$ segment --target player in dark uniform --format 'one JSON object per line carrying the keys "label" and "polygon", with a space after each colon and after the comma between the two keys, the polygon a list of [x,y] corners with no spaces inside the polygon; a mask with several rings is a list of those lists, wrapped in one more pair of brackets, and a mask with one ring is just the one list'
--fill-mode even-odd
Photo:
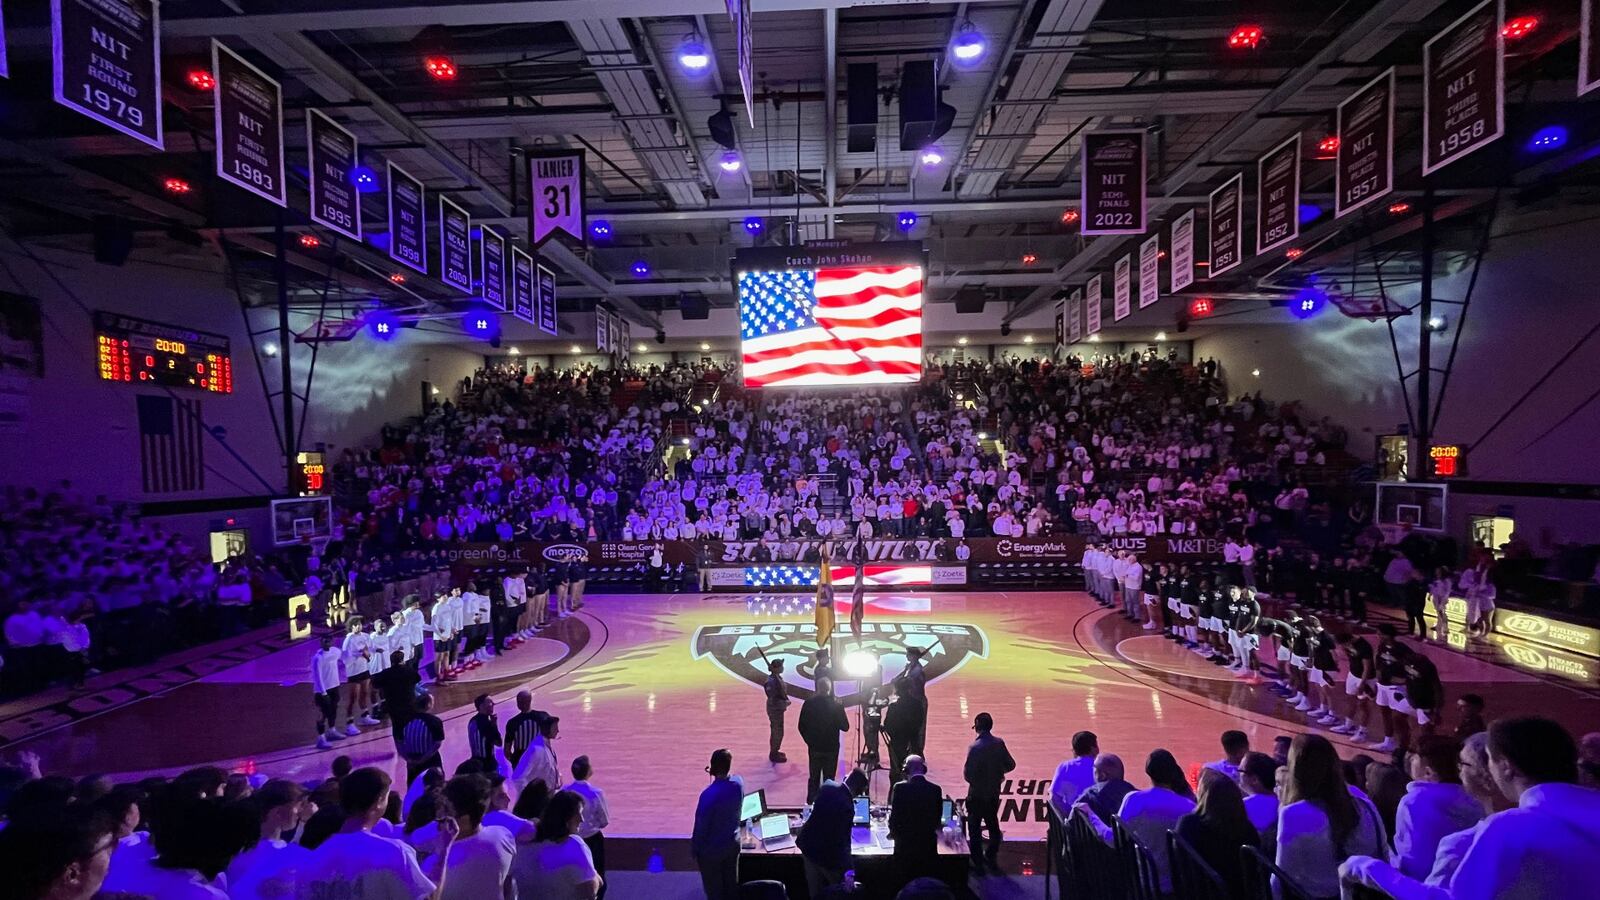
{"label": "player in dark uniform", "polygon": [[1259,647],[1257,628],[1261,615],[1261,606],[1254,591],[1235,587],[1231,592],[1229,607],[1230,619],[1230,638],[1236,661],[1231,667],[1242,675],[1253,676],[1256,671],[1256,652]]}
{"label": "player in dark uniform", "polygon": [[1346,657],[1347,671],[1345,682],[1345,693],[1348,698],[1349,710],[1342,724],[1331,729],[1337,733],[1350,735],[1355,743],[1366,743],[1368,739],[1367,724],[1370,714],[1369,703],[1373,690],[1375,663],[1373,646],[1363,637],[1347,632],[1337,636],[1336,641]]}
{"label": "player in dark uniform", "polygon": [[1426,738],[1434,734],[1444,701],[1444,689],[1435,664],[1422,653],[1405,646],[1406,652],[1400,656],[1406,686],[1407,700],[1412,708],[1421,732],[1420,738]]}
{"label": "player in dark uniform", "polygon": [[769,762],[776,764],[787,762],[787,756],[780,750],[784,735],[785,711],[792,702],[788,696],[786,685],[782,677],[784,662],[780,659],[768,661],[769,675],[764,686],[766,701],[766,710],[769,721]]}
{"label": "player in dark uniform", "polygon": [[1199,612],[1200,592],[1198,579],[1188,567],[1184,566],[1181,571],[1181,577],[1179,583],[1179,591],[1181,599],[1180,611],[1186,647],[1198,653],[1202,653],[1199,632]]}
{"label": "player in dark uniform", "polygon": [[1306,618],[1310,628],[1309,646],[1311,651],[1311,667],[1308,672],[1308,681],[1317,688],[1316,694],[1317,706],[1308,712],[1309,717],[1318,724],[1328,726],[1339,724],[1342,720],[1334,711],[1334,697],[1339,678],[1339,667],[1335,653],[1336,645],[1333,635],[1326,631],[1317,617],[1311,616]]}
{"label": "player in dark uniform", "polygon": [[1289,697],[1295,692],[1289,683],[1291,670],[1289,666],[1291,630],[1287,622],[1281,619],[1264,616],[1258,618],[1256,632],[1259,637],[1272,639],[1274,646],[1272,657],[1276,662],[1269,679],[1268,690],[1283,697]]}
{"label": "player in dark uniform", "polygon": [[1409,743],[1409,726],[1412,709],[1406,701],[1402,657],[1409,649],[1399,642],[1396,630],[1390,625],[1384,624],[1377,627],[1382,638],[1375,652],[1375,673],[1374,688],[1376,701],[1385,730],[1385,739],[1372,748],[1380,752],[1389,753]]}
{"label": "player in dark uniform", "polygon": [[1288,622],[1290,629],[1290,664],[1292,672],[1291,683],[1295,690],[1294,695],[1289,698],[1297,711],[1308,712],[1311,708],[1309,675],[1311,646],[1311,630],[1307,621],[1292,613]]}
{"label": "player in dark uniform", "polygon": [[1162,619],[1165,636],[1170,640],[1183,641],[1185,637],[1180,633],[1181,625],[1179,610],[1182,596],[1181,581],[1171,565],[1163,563],[1159,565],[1158,583],[1162,606]]}

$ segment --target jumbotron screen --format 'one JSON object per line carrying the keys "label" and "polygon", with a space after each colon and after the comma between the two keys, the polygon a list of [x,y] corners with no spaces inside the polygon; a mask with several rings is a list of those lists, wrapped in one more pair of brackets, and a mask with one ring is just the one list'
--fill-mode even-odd
{"label": "jumbotron screen", "polygon": [[734,260],[734,276],[739,298],[743,378],[746,386],[765,387],[915,383],[920,378],[922,365],[922,312],[925,265],[923,248],[917,241],[852,245],[753,248],[739,251]]}

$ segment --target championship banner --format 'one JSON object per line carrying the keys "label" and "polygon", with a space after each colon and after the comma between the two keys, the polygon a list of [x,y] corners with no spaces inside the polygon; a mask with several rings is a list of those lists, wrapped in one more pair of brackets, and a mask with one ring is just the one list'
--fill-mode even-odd
{"label": "championship banner", "polygon": [[605,308],[597,306],[595,310],[595,320],[596,324],[595,341],[597,350],[602,353],[608,352],[610,348],[610,335],[609,314]]}
{"label": "championship banner", "polygon": [[1243,174],[1238,174],[1210,194],[1209,215],[1210,231],[1209,235],[1210,265],[1207,278],[1214,278],[1238,266],[1242,261],[1242,230]]}
{"label": "championship banner", "polygon": [[621,331],[622,353],[622,358],[625,362],[630,360],[633,347],[631,339],[631,322],[624,318],[620,323]]}
{"label": "championship banner", "polygon": [[531,244],[535,249],[559,231],[574,243],[583,244],[585,237],[584,179],[585,167],[584,151],[532,152],[528,154],[530,202]]}
{"label": "championship banner", "polygon": [[1423,175],[1428,175],[1501,137],[1504,132],[1504,68],[1505,62],[1504,9],[1502,0],[1486,0],[1423,45]]}
{"label": "championship banner", "polygon": [[1079,342],[1083,336],[1082,323],[1083,293],[1082,287],[1074,290],[1069,294],[1067,314],[1067,343],[1071,345]]}
{"label": "championship banner", "polygon": [[1091,336],[1101,331],[1101,308],[1103,301],[1103,276],[1097,274],[1087,283],[1085,298],[1086,307],[1085,320],[1085,334]]}
{"label": "championship banner", "polygon": [[479,250],[480,254],[479,276],[481,280],[479,296],[496,309],[503,310],[509,309],[506,292],[506,239],[493,229],[486,226],[482,230]]}
{"label": "championship banner", "polygon": [[318,110],[306,109],[309,182],[310,216],[312,221],[354,240],[361,241],[361,207],[358,193],[354,189],[353,172],[359,161],[358,142],[355,135]]}
{"label": "championship banner", "polygon": [[608,328],[608,350],[614,355],[625,348],[621,327],[622,321],[621,316],[613,312],[608,314],[607,320]]}
{"label": "championship banner", "polygon": [[751,0],[726,0],[726,7],[728,12],[736,50],[736,61],[740,85],[750,125],[755,126],[753,93],[753,20]]}
{"label": "championship banner", "polygon": [[1160,237],[1158,233],[1152,235],[1141,244],[1139,252],[1139,308],[1143,309],[1157,302],[1160,296],[1159,281]]}
{"label": "championship banner", "polygon": [[1583,0],[1581,13],[1578,88],[1578,95],[1582,96],[1600,86],[1600,45],[1600,13],[1600,0]]}
{"label": "championship banner", "polygon": [[8,59],[7,54],[3,7],[3,3],[0,3],[0,77],[9,77]]}
{"label": "championship banner", "polygon": [[164,150],[159,0],[51,0],[53,96],[57,103],[156,148]]}
{"label": "championship banner", "polygon": [[389,254],[391,258],[423,274],[427,273],[425,229],[425,190],[423,185],[391,161],[387,163],[388,185],[387,195],[390,236]]}
{"label": "championship banner", "polygon": [[1173,222],[1171,236],[1170,289],[1175,294],[1194,283],[1194,239],[1195,211],[1191,208]]}
{"label": "championship banner", "polygon": [[1127,317],[1131,313],[1132,275],[1132,254],[1126,254],[1117,260],[1114,267],[1113,305],[1114,321],[1119,321]]}
{"label": "championship banner", "polygon": [[1085,133],[1082,140],[1081,205],[1081,233],[1085,235],[1112,235],[1143,234],[1146,228],[1146,131],[1141,130],[1105,130]]}
{"label": "championship banner", "polygon": [[511,288],[512,312],[514,317],[530,324],[536,324],[535,276],[533,259],[529,254],[514,245],[511,249]]}
{"label": "championship banner", "polygon": [[1066,328],[1065,315],[1066,302],[1064,298],[1057,301],[1055,312],[1055,345],[1053,351],[1053,355],[1059,355],[1066,344]]}
{"label": "championship banner", "polygon": [[471,272],[471,217],[466,211],[441,194],[439,198],[439,234],[441,257],[440,279],[447,285],[468,294],[472,293]]}
{"label": "championship banner", "polygon": [[1391,67],[1338,105],[1336,117],[1336,132],[1339,142],[1335,163],[1336,185],[1336,219],[1356,210],[1390,193],[1394,186],[1394,155],[1395,69]]}
{"label": "championship banner", "polygon": [[556,335],[558,331],[557,285],[555,273],[541,263],[536,266],[535,292],[536,296],[536,324],[540,330],[550,335]]}
{"label": "championship banner", "polygon": [[281,207],[287,207],[284,157],[282,91],[279,83],[218,41],[212,40],[216,175]]}
{"label": "championship banner", "polygon": [[1256,231],[1256,254],[1262,254],[1298,238],[1300,230],[1299,207],[1301,183],[1300,133],[1296,134],[1259,159],[1257,164]]}

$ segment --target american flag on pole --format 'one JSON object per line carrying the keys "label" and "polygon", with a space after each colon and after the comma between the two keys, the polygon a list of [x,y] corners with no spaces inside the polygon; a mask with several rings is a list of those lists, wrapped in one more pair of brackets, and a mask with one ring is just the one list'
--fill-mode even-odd
{"label": "american flag on pole", "polygon": [[740,272],[738,276],[744,379],[749,386],[789,386],[834,384],[878,384],[915,382],[920,378],[922,359],[921,325],[924,275],[921,265],[888,265],[857,268],[830,268]]}
{"label": "american flag on pole", "polygon": [[204,431],[200,414],[200,400],[181,400],[159,395],[139,395],[136,399],[140,442],[142,485],[145,493],[165,493],[204,489]]}

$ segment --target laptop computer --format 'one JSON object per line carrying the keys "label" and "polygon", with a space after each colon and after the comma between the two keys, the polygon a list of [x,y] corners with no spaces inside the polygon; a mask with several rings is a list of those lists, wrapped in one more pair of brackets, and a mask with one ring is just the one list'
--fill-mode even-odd
{"label": "laptop computer", "polygon": [[743,795],[740,816],[740,821],[754,821],[766,813],[767,809],[763,788]]}
{"label": "laptop computer", "polygon": [[773,852],[794,847],[797,843],[791,832],[788,815],[780,813],[762,816],[757,823],[758,835],[763,849],[768,852]]}

